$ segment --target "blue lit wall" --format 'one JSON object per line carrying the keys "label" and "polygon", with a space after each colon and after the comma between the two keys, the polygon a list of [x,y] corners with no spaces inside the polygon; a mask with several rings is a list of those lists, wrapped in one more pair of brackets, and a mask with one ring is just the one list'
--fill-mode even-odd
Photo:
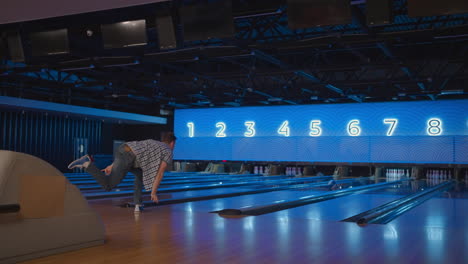
{"label": "blue lit wall", "polygon": [[74,159],[76,155],[83,155],[87,153],[78,153],[81,148],[77,148],[78,143],[83,144],[83,152],[96,153],[101,153],[101,138],[102,122],[99,120],[75,119],[64,116],[54,115],[38,112],[27,112],[11,111],[0,109],[0,149],[22,152],[36,156],[49,162],[62,171],[68,171],[66,168],[69,162]]}
{"label": "blue lit wall", "polygon": [[175,151],[175,159],[188,160],[294,161],[325,162],[372,162],[423,163],[468,163],[468,100],[438,101],[316,105],[249,107],[175,110],[174,130],[178,139]]}

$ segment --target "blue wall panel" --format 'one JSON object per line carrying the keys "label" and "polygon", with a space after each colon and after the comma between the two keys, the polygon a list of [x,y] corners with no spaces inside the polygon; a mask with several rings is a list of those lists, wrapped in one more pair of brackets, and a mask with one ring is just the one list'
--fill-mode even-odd
{"label": "blue wall panel", "polygon": [[27,153],[43,159],[49,162],[64,172],[69,162],[74,159],[74,143],[76,138],[82,138],[87,139],[88,145],[87,150],[91,153],[101,153],[101,131],[102,121],[98,120],[88,120],[84,119],[80,120],[69,118],[67,116],[53,115],[46,113],[10,111],[4,110],[0,112],[1,137],[0,146],[1,149]]}
{"label": "blue wall panel", "polygon": [[468,100],[446,100],[438,101],[398,102],[284,106],[191,109],[175,110],[174,131],[179,139],[175,151],[175,159],[188,160],[228,160],[281,161],[344,162],[458,163],[467,163],[468,143]]}

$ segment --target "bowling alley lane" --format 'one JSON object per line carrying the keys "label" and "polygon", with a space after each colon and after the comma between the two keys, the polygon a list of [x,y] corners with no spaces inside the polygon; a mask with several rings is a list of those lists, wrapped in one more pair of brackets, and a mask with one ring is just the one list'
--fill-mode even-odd
{"label": "bowling alley lane", "polygon": [[[423,190],[429,187],[424,180],[419,182],[415,187],[414,183],[409,182],[379,190],[373,190],[358,194],[353,194],[342,197],[289,209],[267,214],[272,218],[280,219],[286,217],[291,218],[330,221],[340,221],[392,201]],[[468,199],[451,197],[463,195],[467,190],[455,193],[451,190],[434,197],[393,220],[391,224],[416,225],[437,220],[439,224],[460,227],[465,225],[462,219],[467,219],[466,214],[462,213],[464,207],[468,206]],[[325,194],[329,189],[322,187],[317,187],[301,190],[287,190],[217,199],[174,205],[170,208],[181,210],[208,212],[226,209],[238,209],[253,206],[265,205],[283,201],[298,199],[305,196]],[[226,190],[218,189],[173,193],[173,198],[218,194],[234,190]],[[242,188],[235,191],[244,191],[250,188]],[[349,184],[341,188],[349,188],[353,184]],[[360,183],[371,183],[360,180]],[[443,216],[438,217],[439,213]]]}
{"label": "bowling alley lane", "polygon": [[[292,190],[180,204],[170,206],[171,211],[186,214],[185,220],[190,219],[191,225],[183,224],[193,240],[200,239],[212,232],[219,252],[228,251],[229,246],[234,243],[245,253],[239,259],[247,263],[267,251],[272,259],[289,261],[294,260],[320,258],[328,263],[345,263],[352,255],[354,263],[374,263],[385,258],[384,263],[420,263],[466,263],[468,252],[462,249],[468,242],[467,189],[451,190],[434,197],[387,224],[374,224],[360,226],[352,222],[340,222],[343,219],[429,187],[424,180],[415,185],[413,184],[404,185],[352,195],[268,214],[230,219],[213,214],[205,219],[209,223],[201,223],[198,217],[209,211],[224,208],[240,208],[244,206],[265,204],[276,200],[297,198],[304,195],[321,194],[327,190],[296,191]],[[249,245],[260,245],[253,252]],[[243,234],[237,239],[235,234]],[[181,224],[177,219],[175,225]]]}
{"label": "bowling alley lane", "polygon": [[[182,205],[174,205],[171,207],[183,210],[187,208],[191,210],[203,212],[208,212],[226,209],[241,208],[251,206],[256,206],[270,204],[277,202],[289,200],[295,200],[305,196],[325,194],[330,191],[333,185],[314,187],[311,184],[311,187],[301,188],[293,188],[286,190],[276,191],[264,193],[245,195],[233,197],[188,203],[189,207]],[[171,193],[172,198],[179,198],[200,196],[218,194],[229,192],[238,192],[252,190],[253,186],[249,188],[233,188],[205,190]],[[349,183],[345,183],[337,185],[334,187],[346,189],[352,186],[372,184],[374,182],[367,180],[359,180]],[[257,188],[264,188],[266,187],[258,186]]]}
{"label": "bowling alley lane", "polygon": [[[313,219],[331,221],[339,221],[366,211],[415,192],[417,191],[409,189],[403,185],[399,186],[365,193],[346,196],[335,199],[307,205],[283,211],[272,213],[270,217],[285,217],[307,219]],[[421,225],[433,221],[437,221],[442,225],[459,226],[465,223],[467,218],[466,209],[462,208],[468,208],[468,199],[462,199],[449,197],[451,192],[445,192],[438,196],[434,197],[427,201],[406,212],[391,222],[392,224],[405,225]]]}

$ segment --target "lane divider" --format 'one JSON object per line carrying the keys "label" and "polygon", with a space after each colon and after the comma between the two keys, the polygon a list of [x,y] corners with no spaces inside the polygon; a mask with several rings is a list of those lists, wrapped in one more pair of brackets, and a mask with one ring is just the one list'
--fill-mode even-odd
{"label": "lane divider", "polygon": [[391,221],[407,211],[415,207],[436,195],[452,187],[455,183],[455,181],[448,181],[440,184],[429,189],[416,193],[400,198],[359,214],[342,220],[348,222],[355,222],[360,225],[373,224],[385,224]]}

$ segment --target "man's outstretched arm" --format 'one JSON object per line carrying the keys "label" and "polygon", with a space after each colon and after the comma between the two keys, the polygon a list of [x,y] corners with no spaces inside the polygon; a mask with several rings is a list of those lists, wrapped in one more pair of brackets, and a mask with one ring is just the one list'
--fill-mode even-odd
{"label": "man's outstretched arm", "polygon": [[167,163],[164,161],[162,161],[160,165],[156,176],[153,183],[151,195],[151,200],[157,203],[159,202],[156,194],[160,183],[162,179],[167,166]]}

